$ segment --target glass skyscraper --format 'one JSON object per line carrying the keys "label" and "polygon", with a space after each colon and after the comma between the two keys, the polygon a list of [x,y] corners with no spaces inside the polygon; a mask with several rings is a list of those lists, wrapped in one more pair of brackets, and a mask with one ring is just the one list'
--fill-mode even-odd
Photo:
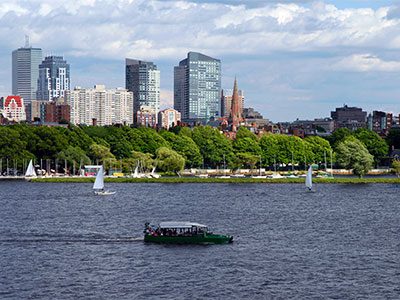
{"label": "glass skyscraper", "polygon": [[160,109],[160,71],[158,70],[156,65],[151,62],[147,62],[138,60],[130,59],[126,58],[126,89],[133,92],[134,96],[134,111],[135,115],[139,110],[141,106],[148,106],[154,109],[156,117]]}
{"label": "glass skyscraper", "polygon": [[21,96],[24,100],[25,105],[30,105],[32,100],[36,100],[36,95],[38,82],[39,72],[39,66],[42,61],[42,50],[39,48],[34,48],[26,46],[18,49],[12,52],[12,94]]}
{"label": "glass skyscraper", "polygon": [[210,117],[218,118],[221,114],[221,61],[217,59],[195,52],[189,52],[186,59],[182,60],[178,66],[174,67],[174,108],[180,112],[182,121],[188,123],[201,122],[206,123]]}
{"label": "glass skyscraper", "polygon": [[65,90],[70,90],[70,67],[68,63],[64,60],[62,56],[47,56],[39,66],[39,76],[37,94],[37,100],[46,100],[50,101],[56,98],[64,98]]}

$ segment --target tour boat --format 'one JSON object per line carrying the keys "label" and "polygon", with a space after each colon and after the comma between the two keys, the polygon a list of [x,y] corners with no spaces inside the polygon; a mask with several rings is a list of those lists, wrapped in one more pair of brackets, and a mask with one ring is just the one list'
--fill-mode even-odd
{"label": "tour boat", "polygon": [[157,226],[151,225],[148,223],[145,224],[144,237],[144,242],[165,243],[200,244],[218,244],[229,243],[233,241],[233,236],[218,235],[208,231],[208,227],[205,225],[189,222],[162,222]]}

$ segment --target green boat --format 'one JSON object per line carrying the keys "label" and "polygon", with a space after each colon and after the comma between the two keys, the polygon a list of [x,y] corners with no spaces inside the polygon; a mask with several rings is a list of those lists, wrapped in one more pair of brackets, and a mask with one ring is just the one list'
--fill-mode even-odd
{"label": "green boat", "polygon": [[145,224],[144,237],[144,242],[165,243],[192,244],[218,244],[229,243],[233,241],[233,236],[217,235],[209,232],[207,226],[202,224],[187,222],[162,222],[157,226],[151,225],[148,223]]}

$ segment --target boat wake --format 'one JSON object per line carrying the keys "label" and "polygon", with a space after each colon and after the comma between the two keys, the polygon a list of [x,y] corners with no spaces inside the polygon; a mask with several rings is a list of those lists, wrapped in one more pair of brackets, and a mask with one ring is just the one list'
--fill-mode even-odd
{"label": "boat wake", "polygon": [[106,243],[124,243],[139,242],[143,241],[143,237],[101,237],[69,236],[71,237],[65,236],[56,236],[44,235],[35,236],[25,237],[21,236],[14,238],[0,238],[0,244],[5,243],[93,243],[97,244]]}

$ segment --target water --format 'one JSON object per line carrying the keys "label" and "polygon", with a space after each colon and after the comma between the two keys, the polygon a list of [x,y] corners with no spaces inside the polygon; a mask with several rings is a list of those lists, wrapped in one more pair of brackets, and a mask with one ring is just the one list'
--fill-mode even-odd
{"label": "water", "polygon": [[[117,190],[116,196],[96,197],[91,194],[91,184],[55,183],[35,183],[2,181],[0,187],[0,299],[400,299],[400,191],[385,184],[350,185],[342,184],[315,184],[316,193],[307,193],[303,184],[109,184],[110,189]],[[209,225],[215,233],[234,235],[234,243],[222,245],[168,245],[144,244],[142,240],[143,225],[147,221],[157,222],[165,220],[195,221]]]}

